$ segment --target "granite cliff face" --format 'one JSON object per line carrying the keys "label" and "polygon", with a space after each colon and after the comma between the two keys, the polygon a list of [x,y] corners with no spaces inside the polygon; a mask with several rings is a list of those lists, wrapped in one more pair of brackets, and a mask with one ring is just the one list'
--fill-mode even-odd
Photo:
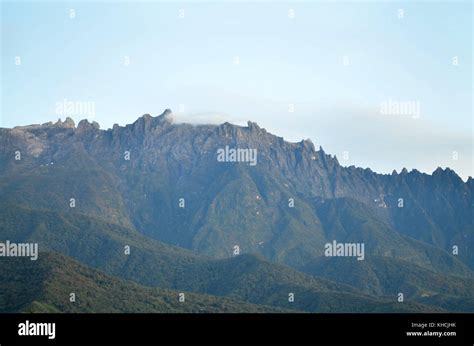
{"label": "granite cliff face", "polygon": [[[254,253],[317,276],[336,277],[324,255],[324,244],[332,241],[365,243],[367,263],[375,266],[383,260],[403,261],[407,266],[416,266],[437,274],[471,277],[474,266],[474,226],[473,222],[474,186],[472,177],[466,183],[452,170],[438,168],[432,175],[405,170],[387,175],[378,174],[368,169],[341,166],[336,157],[326,154],[321,147],[317,150],[310,140],[290,144],[250,121],[246,128],[230,124],[206,125],[174,124],[171,110],[166,110],[162,115],[155,117],[146,114],[124,128],[114,124],[112,129],[100,130],[99,125],[83,119],[76,127],[72,119],[50,123],[0,130],[0,192],[3,206],[81,214],[136,231],[149,238],[191,250],[197,254],[217,258],[232,257],[237,245],[240,253]],[[224,148],[257,150],[258,162],[255,166],[242,162],[218,162],[217,150]],[[356,271],[361,269],[357,261],[341,263],[341,270]],[[374,277],[369,290],[376,290],[375,282],[381,278]],[[75,200],[75,208],[70,207],[70,199]]]}

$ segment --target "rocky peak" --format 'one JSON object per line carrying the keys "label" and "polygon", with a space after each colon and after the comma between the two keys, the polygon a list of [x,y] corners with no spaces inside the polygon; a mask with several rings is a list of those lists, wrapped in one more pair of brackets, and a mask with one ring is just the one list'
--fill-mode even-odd
{"label": "rocky peak", "polygon": [[300,143],[301,146],[306,150],[312,153],[316,152],[314,144],[308,137],[308,139],[302,140]]}
{"label": "rocky peak", "polygon": [[433,176],[438,176],[443,174],[444,172],[444,171],[441,167],[437,167],[435,171],[433,171]]}
{"label": "rocky peak", "polygon": [[164,112],[156,117],[153,117],[148,114],[145,114],[142,118],[147,121],[153,124],[159,125],[160,124],[165,124],[163,123],[171,124],[173,121],[173,113],[171,109],[168,108],[164,110]]}
{"label": "rocky peak", "polygon": [[98,130],[100,129],[100,125],[95,121],[94,120],[91,124],[87,119],[82,119],[78,124],[77,128],[78,132],[88,131],[89,130]]}
{"label": "rocky peak", "polygon": [[146,113],[148,114],[144,114],[142,117],[145,122],[151,122],[153,118],[150,114]]}
{"label": "rocky peak", "polygon": [[[67,117],[63,123],[59,118],[58,121],[54,124],[52,126],[60,128],[75,128],[75,123],[73,119],[69,117]],[[52,123],[48,123],[46,125],[48,126]]]}
{"label": "rocky peak", "polygon": [[456,172],[448,167],[443,170],[440,166],[432,173],[433,178],[442,179],[447,179],[453,182],[458,182],[458,183],[462,182],[462,179],[458,176]]}
{"label": "rocky peak", "polygon": [[261,129],[256,122],[247,121],[247,126],[250,132],[259,132]]}
{"label": "rocky peak", "polygon": [[132,125],[140,125],[144,127],[145,129],[149,129],[153,127],[166,124],[170,124],[173,122],[173,118],[171,109],[166,109],[163,113],[155,117],[154,117],[147,113],[143,115],[135,121]]}
{"label": "rocky peak", "polygon": [[231,124],[228,122],[224,122],[224,123],[216,127],[218,128],[216,128],[218,136],[223,136],[228,137],[235,133],[235,127]]}

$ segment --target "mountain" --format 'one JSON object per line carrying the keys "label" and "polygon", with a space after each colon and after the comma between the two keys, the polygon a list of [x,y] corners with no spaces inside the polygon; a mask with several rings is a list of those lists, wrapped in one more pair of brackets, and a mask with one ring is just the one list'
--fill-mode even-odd
{"label": "mountain", "polygon": [[[439,292],[440,296],[422,294],[424,307],[459,310],[460,302],[467,302],[474,268],[473,179],[464,182],[450,169],[437,169],[431,176],[414,170],[382,175],[367,169],[340,166],[336,158],[315,147],[310,140],[291,144],[251,122],[245,127],[225,123],[220,125],[173,124],[171,110],[157,117],[145,115],[130,125],[100,131],[98,124],[83,120],[76,126],[72,120],[0,130],[0,237],[6,239],[38,241],[41,248],[60,252],[111,275],[149,286],[172,288],[184,287],[197,292],[231,296],[253,302],[262,301],[244,290],[223,289],[245,256],[231,258],[237,246],[240,254],[257,254],[255,272],[243,272],[246,283],[254,275],[265,283],[267,303],[273,305],[284,304],[269,298],[268,292],[286,292],[290,287],[278,284],[282,277],[267,281],[267,274],[293,269],[293,278],[310,292],[338,294],[343,304],[337,308],[310,294],[298,309],[309,311],[360,311],[353,298],[340,295],[356,295],[358,302],[367,299],[370,312],[393,298],[399,275],[410,274],[407,289],[411,292]],[[325,244],[333,241],[365,244],[365,260],[328,258],[324,256]],[[221,162],[218,158],[219,150],[230,149],[256,150],[256,164],[241,162]],[[447,280],[463,281],[458,290],[443,290],[439,285]],[[418,267],[423,278],[438,278],[421,285],[412,274]],[[189,274],[205,272],[201,282],[196,275],[186,284]],[[413,303],[420,302],[418,295],[409,293]],[[128,257],[122,253],[127,245],[132,248]],[[386,269],[388,278],[380,279]],[[337,275],[349,271],[355,275]],[[311,307],[310,301],[321,302]]]}
{"label": "mountain", "polygon": [[[23,312],[46,313],[52,312],[75,313],[84,313],[88,312],[101,313],[110,313],[129,312],[142,313],[148,312],[159,313],[168,313],[243,312],[265,312],[269,313],[284,312],[284,310],[266,306],[250,304],[242,301],[205,295],[154,288],[148,288],[129,282],[111,277],[100,272],[82,265],[68,257],[54,253],[42,253],[37,263],[24,258],[8,258],[0,268],[0,312]],[[179,293],[185,293],[184,302],[179,301]],[[70,293],[75,293],[75,302],[70,302]]]}

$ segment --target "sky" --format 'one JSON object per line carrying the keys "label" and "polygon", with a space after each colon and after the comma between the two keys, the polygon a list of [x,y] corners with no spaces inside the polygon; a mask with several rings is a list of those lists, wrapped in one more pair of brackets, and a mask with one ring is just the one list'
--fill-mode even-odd
{"label": "sky", "polygon": [[173,109],[176,121],[198,123],[220,123],[226,121],[243,125],[250,119],[271,132],[293,142],[309,138],[328,153],[336,155],[342,165],[368,167],[377,172],[386,173],[405,167],[431,173],[439,166],[452,168],[464,179],[473,175],[472,28],[473,9],[471,1],[269,1],[153,1],[133,2],[119,1],[47,2],[1,1],[1,53],[0,128],[52,121],[69,116],[77,122],[84,118],[97,121],[104,130],[116,123],[126,125],[146,113],[157,116],[167,108]]}

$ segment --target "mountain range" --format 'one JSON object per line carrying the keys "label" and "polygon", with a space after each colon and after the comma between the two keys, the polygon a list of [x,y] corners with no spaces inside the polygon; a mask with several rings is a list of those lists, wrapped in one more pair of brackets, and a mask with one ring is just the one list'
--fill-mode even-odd
{"label": "mountain range", "polygon": [[[336,158],[315,147],[310,140],[290,143],[251,122],[245,127],[226,123],[219,125],[175,124],[171,110],[155,117],[146,114],[131,124],[102,131],[97,123],[83,120],[76,126],[70,117],[63,121],[0,130],[0,241],[37,242],[41,252],[39,260],[2,258],[0,292],[21,292],[0,295],[0,311],[125,312],[387,312],[474,311],[474,181],[470,176],[465,183],[453,170],[439,168],[430,175],[414,170],[386,175],[355,167],[342,167]],[[364,260],[353,257],[327,257],[324,245],[333,242],[365,245]],[[256,151],[258,159],[255,165],[244,162],[222,162],[217,159],[217,151],[226,148]],[[78,303],[68,303],[68,292],[78,291]],[[178,303],[178,292],[186,292],[186,303]],[[35,279],[34,290],[29,290],[28,276]]]}

